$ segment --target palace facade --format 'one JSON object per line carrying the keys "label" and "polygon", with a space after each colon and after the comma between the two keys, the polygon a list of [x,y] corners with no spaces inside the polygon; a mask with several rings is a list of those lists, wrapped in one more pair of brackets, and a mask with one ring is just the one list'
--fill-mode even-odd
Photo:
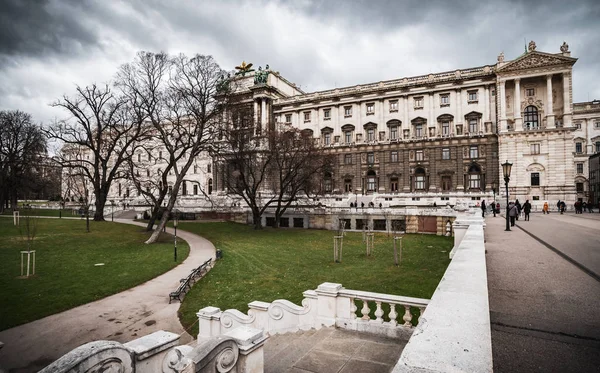
{"label": "palace facade", "polygon": [[[238,92],[243,102],[251,109],[258,132],[274,124],[298,128],[311,136],[330,153],[335,155],[336,166],[323,175],[321,193],[326,205],[348,206],[352,202],[386,206],[455,203],[461,200],[493,199],[506,200],[501,163],[508,161],[513,163],[509,186],[509,199],[530,200],[534,206],[563,200],[570,204],[591,198],[588,171],[589,156],[600,151],[600,102],[573,104],[572,68],[578,59],[572,57],[565,42],[556,53],[539,52],[532,41],[526,53],[507,61],[501,53],[495,63],[483,66],[307,93],[268,67],[238,78]],[[189,188],[184,186],[180,207],[201,208],[214,205],[214,201],[228,196],[224,181],[225,168],[207,157],[201,157],[188,178]],[[131,205],[142,204],[141,198],[130,192],[125,196],[123,186],[115,185],[110,198]]]}

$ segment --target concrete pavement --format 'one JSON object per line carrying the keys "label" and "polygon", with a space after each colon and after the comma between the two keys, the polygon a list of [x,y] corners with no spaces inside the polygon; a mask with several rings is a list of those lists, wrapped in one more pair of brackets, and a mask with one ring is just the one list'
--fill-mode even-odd
{"label": "concrete pavement", "polygon": [[[196,267],[215,255],[215,249],[211,242],[195,234],[178,230],[178,237],[186,241],[190,247],[189,256],[177,267],[143,284],[120,293],[38,320],[0,332],[0,339],[5,345],[0,351],[0,366],[10,372],[32,372],[37,371],[71,350],[81,345],[94,340],[111,340],[123,343],[162,329],[182,335],[181,343],[187,343],[193,339],[187,334],[179,322],[177,315],[179,302],[168,303],[168,294],[177,288],[180,279],[185,277]],[[129,220],[115,219],[116,222],[146,226]],[[167,232],[172,234],[173,230],[168,228]]]}
{"label": "concrete pavement", "polygon": [[[549,215],[533,214],[530,221],[519,220],[511,232],[505,232],[505,221],[503,217],[486,216],[486,237],[488,281],[494,367],[495,372],[600,372],[600,282],[592,275],[597,272],[600,229],[600,223],[595,216],[563,215],[553,213]],[[544,244],[532,236],[543,239]]]}

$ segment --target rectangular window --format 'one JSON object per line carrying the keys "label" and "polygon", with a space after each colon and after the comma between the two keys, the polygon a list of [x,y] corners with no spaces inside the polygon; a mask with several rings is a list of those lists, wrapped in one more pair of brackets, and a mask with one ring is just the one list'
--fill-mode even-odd
{"label": "rectangular window", "polygon": [[470,119],[469,122],[469,133],[474,134],[475,134],[478,132],[477,129],[477,119]]}
{"label": "rectangular window", "polygon": [[331,118],[331,109],[324,109],[323,112],[324,116],[324,120],[330,120]]}
{"label": "rectangular window", "polygon": [[540,144],[530,144],[531,154],[540,154]]}
{"label": "rectangular window", "polygon": [[414,108],[417,109],[422,109],[423,107],[423,97],[415,97],[414,100]]}
{"label": "rectangular window", "polygon": [[598,120],[597,119],[594,123],[594,127],[597,129],[600,128],[600,121]]}
{"label": "rectangular window", "polygon": [[575,152],[578,153],[582,153],[582,144],[581,142],[577,142],[575,147]]}
{"label": "rectangular window", "polygon": [[366,106],[366,111],[367,115],[373,115],[374,113],[374,103],[367,103]]}
{"label": "rectangular window", "polygon": [[352,154],[345,154],[344,157],[344,164],[348,165],[352,164]]}
{"label": "rectangular window", "polygon": [[424,159],[424,154],[423,150],[418,150],[415,152],[416,160],[417,161],[423,161]]}
{"label": "rectangular window", "polygon": [[418,190],[424,190],[425,188],[425,176],[421,175],[417,175],[419,176],[415,176],[415,189]]}
{"label": "rectangular window", "polygon": [[398,162],[398,152],[396,151],[391,151],[390,156],[390,162]]}
{"label": "rectangular window", "polygon": [[445,191],[450,191],[451,189],[452,182],[451,176],[442,176],[441,180],[442,182],[442,190]]}
{"label": "rectangular window", "polygon": [[441,94],[440,97],[440,106],[449,106],[450,102],[450,95],[448,94]]}
{"label": "rectangular window", "polygon": [[305,113],[304,111],[304,122],[310,122],[311,118],[311,113],[310,111],[306,111]]}
{"label": "rectangular window", "polygon": [[159,151],[159,153],[158,158],[161,159],[162,159],[162,151]]}
{"label": "rectangular window", "polygon": [[328,193],[332,191],[332,180],[329,176],[329,178],[325,178],[324,183],[324,188],[325,192],[329,192]]}
{"label": "rectangular window", "polygon": [[535,95],[535,89],[533,88],[528,88],[524,91],[526,91],[526,96],[530,97]]}
{"label": "rectangular window", "polygon": [[207,167],[207,172],[210,173],[211,173],[211,164],[208,164]]}
{"label": "rectangular window", "polygon": [[376,191],[376,181],[374,176],[368,176],[367,179],[367,191],[372,192]]}
{"label": "rectangular window", "polygon": [[581,123],[575,123],[575,125],[576,129],[580,130],[581,128]]}
{"label": "rectangular window", "polygon": [[345,192],[352,192],[352,180],[350,179],[346,179],[344,180],[345,188]]}
{"label": "rectangular window", "polygon": [[346,144],[350,144],[352,141],[352,132],[350,131],[345,131],[344,134],[345,138],[345,142]]}
{"label": "rectangular window", "polygon": [[373,152],[369,152],[368,154],[367,152],[367,162],[368,164],[372,164],[376,163],[374,161],[374,154]]}
{"label": "rectangular window", "polygon": [[331,143],[331,133],[326,133],[322,136],[324,136],[324,144],[326,145],[330,145]]}
{"label": "rectangular window", "polygon": [[534,172],[532,173],[531,174],[531,186],[539,186],[540,184],[540,175],[538,172]]}
{"label": "rectangular window", "polygon": [[595,144],[595,151],[596,153],[600,152],[600,141],[597,141]]}
{"label": "rectangular window", "polygon": [[449,136],[450,132],[450,122],[446,121],[442,122],[442,135],[445,136]]}
{"label": "rectangular window", "polygon": [[469,188],[472,189],[480,189],[480,174],[469,174]]}
{"label": "rectangular window", "polygon": [[352,115],[352,106],[345,106],[344,109],[344,115],[347,119],[347,117],[351,117]]}
{"label": "rectangular window", "polygon": [[579,182],[577,183],[576,184],[576,191],[579,193],[584,192],[584,184],[580,182]]}
{"label": "rectangular window", "polygon": [[409,129],[405,129],[403,132],[404,139],[409,139],[410,135],[410,131]]}
{"label": "rectangular window", "polygon": [[445,160],[449,160],[450,158],[450,149],[448,148],[443,148],[442,151],[442,159]]}
{"label": "rectangular window", "polygon": [[398,100],[390,100],[389,103],[389,111],[392,112],[397,112],[398,110]]}
{"label": "rectangular window", "polygon": [[576,169],[578,174],[583,174],[583,171],[584,167],[583,163],[577,163],[576,165]]}
{"label": "rectangular window", "polygon": [[415,125],[415,135],[417,138],[421,138],[423,135],[423,126],[422,124],[419,124]]}
{"label": "rectangular window", "polygon": [[398,178],[391,178],[390,185],[390,190],[393,192],[397,192],[398,190]]}
{"label": "rectangular window", "polygon": [[398,137],[398,127],[396,126],[391,126],[390,129],[390,140],[396,140]]}
{"label": "rectangular window", "polygon": [[193,194],[196,195],[198,194],[198,185],[193,185]]}
{"label": "rectangular window", "polygon": [[478,154],[478,146],[470,146],[470,158],[475,159],[479,157]]}
{"label": "rectangular window", "polygon": [[291,124],[292,122],[292,114],[286,114],[285,117],[285,123],[287,124]]}
{"label": "rectangular window", "polygon": [[474,91],[468,91],[468,102],[470,103],[477,102],[478,100],[478,91],[476,90],[472,90]]}
{"label": "rectangular window", "polygon": [[371,128],[367,130],[367,141],[374,141],[375,139],[375,130],[372,128]]}

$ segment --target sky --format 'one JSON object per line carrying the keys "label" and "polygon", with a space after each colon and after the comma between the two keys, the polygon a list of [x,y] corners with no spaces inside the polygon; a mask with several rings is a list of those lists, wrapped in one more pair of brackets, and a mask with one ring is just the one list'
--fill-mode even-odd
{"label": "sky", "polygon": [[95,0],[1,0],[0,5],[0,110],[21,110],[31,113],[35,121],[45,124],[67,117],[65,112],[49,105],[64,96],[74,95],[76,85],[84,86],[94,83],[111,83],[120,65],[132,61],[138,51],[212,55],[223,69],[230,70],[243,61],[252,62],[256,68],[267,64],[306,92],[493,64],[501,51],[509,61],[523,53],[526,42],[535,40],[538,51],[557,53],[564,40],[569,44],[572,56],[579,59],[573,70],[573,95],[575,103],[600,98],[600,1],[528,0],[514,1],[360,0],[233,1]]}

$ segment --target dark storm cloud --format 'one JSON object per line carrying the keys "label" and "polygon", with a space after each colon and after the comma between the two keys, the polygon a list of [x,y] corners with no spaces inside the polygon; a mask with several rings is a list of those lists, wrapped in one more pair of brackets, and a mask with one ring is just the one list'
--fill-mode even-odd
{"label": "dark storm cloud", "polygon": [[80,1],[60,1],[32,0],[28,1],[16,0],[3,0],[0,6],[0,54],[7,56],[39,56],[49,54],[70,54],[79,53],[85,47],[96,45],[98,39],[95,31],[85,26],[85,9]]}

